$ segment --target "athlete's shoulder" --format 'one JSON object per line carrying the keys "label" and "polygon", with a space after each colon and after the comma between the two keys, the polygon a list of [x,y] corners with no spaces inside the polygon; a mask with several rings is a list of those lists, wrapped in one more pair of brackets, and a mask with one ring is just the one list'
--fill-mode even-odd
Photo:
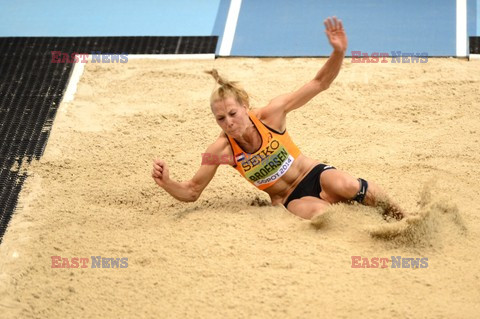
{"label": "athlete's shoulder", "polygon": [[227,136],[222,130],[217,137],[217,138],[210,146],[211,148],[217,150],[215,151],[221,152],[229,145],[229,141]]}
{"label": "athlete's shoulder", "polygon": [[211,143],[207,149],[207,153],[226,159],[228,158],[228,164],[232,165],[234,164],[233,157],[233,152],[229,141],[226,135],[222,130],[216,139],[212,144]]}
{"label": "athlete's shoulder", "polygon": [[250,112],[254,114],[252,115],[256,115],[254,116],[256,117],[260,120],[262,120],[262,114],[261,109],[257,108],[255,109],[251,109]]}
{"label": "athlete's shoulder", "polygon": [[286,114],[276,113],[272,112],[270,108],[267,106],[265,107],[251,110],[256,117],[265,125],[267,125],[269,129],[273,129],[276,132],[285,132],[286,128]]}

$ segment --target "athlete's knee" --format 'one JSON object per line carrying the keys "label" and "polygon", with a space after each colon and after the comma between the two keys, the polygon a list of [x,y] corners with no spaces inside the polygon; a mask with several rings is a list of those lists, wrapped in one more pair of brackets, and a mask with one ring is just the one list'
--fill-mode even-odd
{"label": "athlete's knee", "polygon": [[345,199],[350,199],[358,193],[359,188],[359,184],[358,180],[351,176],[347,174],[342,174],[335,181],[333,189],[335,189],[335,193]]}
{"label": "athlete's knee", "polygon": [[351,198],[357,194],[359,190],[359,180],[353,177],[349,177],[349,178],[344,179],[343,184],[344,193],[346,198]]}
{"label": "athlete's knee", "polygon": [[338,171],[331,173],[328,179],[323,180],[322,187],[322,192],[321,197],[331,203],[335,203],[341,201],[349,200],[353,198],[357,193],[359,189],[359,183],[357,179],[346,173]]}
{"label": "athlete's knee", "polygon": [[354,201],[356,201],[363,204],[365,200],[365,198],[367,194],[368,188],[369,186],[367,181],[361,178],[358,178],[356,183],[357,185],[356,187],[357,191],[355,195],[352,199]]}

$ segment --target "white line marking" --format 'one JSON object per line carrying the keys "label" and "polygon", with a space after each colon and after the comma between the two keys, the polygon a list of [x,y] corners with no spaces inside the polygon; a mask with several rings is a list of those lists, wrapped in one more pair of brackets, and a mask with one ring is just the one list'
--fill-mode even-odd
{"label": "white line marking", "polygon": [[172,60],[184,60],[188,59],[197,60],[197,59],[204,60],[213,60],[215,59],[215,55],[214,53],[208,54],[130,54],[128,55],[128,59],[149,59]]}
{"label": "white line marking", "polygon": [[75,93],[76,93],[78,83],[83,73],[85,67],[85,63],[75,63],[72,73],[69,79],[65,93],[63,97],[62,102],[68,102],[73,101]]}
{"label": "white line marking", "polygon": [[456,57],[463,57],[467,56],[467,0],[456,0]]}
{"label": "white line marking", "polygon": [[228,14],[221,45],[219,52],[219,56],[229,56],[231,52],[232,47],[239,15],[242,2],[242,0],[231,0]]}

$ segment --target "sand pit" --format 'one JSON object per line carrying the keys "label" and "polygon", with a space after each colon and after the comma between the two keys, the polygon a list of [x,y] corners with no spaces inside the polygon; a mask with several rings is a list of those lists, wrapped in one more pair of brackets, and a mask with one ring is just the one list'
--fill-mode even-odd
{"label": "sand pit", "polygon": [[[316,317],[477,318],[480,310],[480,280],[478,270],[480,231],[479,205],[480,64],[456,59],[430,59],[424,64],[353,64],[346,58],[342,71],[330,89],[287,117],[287,129],[304,154],[368,180],[375,180],[402,206],[417,216],[416,221],[386,222],[377,209],[356,205],[332,205],[328,220],[319,230],[279,206],[271,207],[267,194],[255,189],[232,168],[224,165],[196,203],[179,203],[156,185],[150,176],[152,158],[166,159],[173,179],[190,180],[200,164],[201,154],[220,132],[207,104],[214,81],[202,71],[214,67],[230,79],[240,81],[251,95],[253,107],[262,107],[273,97],[294,90],[313,77],[326,59],[228,59],[210,61],[130,61],[126,64],[87,64],[74,101],[61,104],[43,159],[26,168],[30,175],[20,196],[20,203],[0,246],[0,317],[37,318],[82,317],[209,318],[295,318]],[[81,268],[52,268],[52,256],[128,258],[127,268]],[[352,268],[352,256],[387,258],[428,258],[428,267],[422,268],[388,268]]]}

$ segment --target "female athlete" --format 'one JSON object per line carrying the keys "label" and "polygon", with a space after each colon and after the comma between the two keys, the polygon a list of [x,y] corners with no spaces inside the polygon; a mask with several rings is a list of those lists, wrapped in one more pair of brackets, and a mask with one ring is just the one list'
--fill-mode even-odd
{"label": "female athlete", "polygon": [[236,82],[230,82],[219,76],[216,70],[208,71],[215,79],[219,86],[211,95],[210,103],[212,112],[222,131],[216,140],[207,149],[203,156],[202,165],[190,181],[178,182],[170,179],[167,163],[161,159],[154,160],[152,175],[155,182],[177,200],[189,202],[196,201],[214,176],[219,165],[226,162],[233,167],[252,184],[269,195],[272,205],[282,204],[292,213],[305,219],[311,219],[314,224],[322,221],[325,208],[333,203],[354,201],[371,206],[381,205],[384,210],[384,215],[399,219],[405,217],[404,212],[388,198],[378,185],[370,181],[354,177],[329,165],[325,165],[302,154],[290,137],[286,129],[286,117],[288,113],[301,107],[318,94],[328,88],[339,72],[347,46],[347,38],[341,21],[335,17],[324,20],[326,35],[333,49],[332,54],[314,78],[296,91],[273,98],[266,107],[251,110],[248,95]]}

